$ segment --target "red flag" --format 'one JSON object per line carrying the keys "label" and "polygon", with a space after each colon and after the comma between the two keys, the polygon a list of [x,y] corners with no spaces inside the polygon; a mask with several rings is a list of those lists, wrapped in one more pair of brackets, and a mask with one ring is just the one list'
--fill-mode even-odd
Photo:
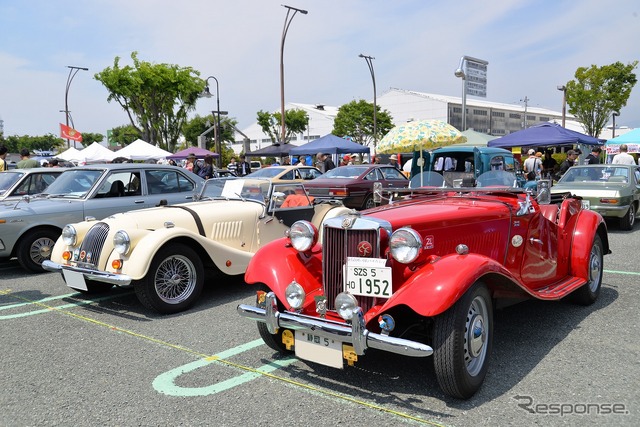
{"label": "red flag", "polygon": [[64,124],[60,123],[60,137],[64,139],[67,139],[79,142],[82,142],[82,134],[74,129]]}

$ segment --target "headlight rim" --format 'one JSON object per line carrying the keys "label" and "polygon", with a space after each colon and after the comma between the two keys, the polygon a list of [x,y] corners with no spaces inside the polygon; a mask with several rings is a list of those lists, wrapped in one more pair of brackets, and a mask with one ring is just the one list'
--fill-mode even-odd
{"label": "headlight rim", "polygon": [[[77,231],[73,225],[69,224],[67,224],[63,229],[61,235],[61,237],[64,243],[68,246],[75,246],[77,243]],[[70,236],[66,235],[69,231],[71,231],[73,236],[73,240],[68,240]]]}
{"label": "headlight rim", "polygon": [[[300,252],[306,252],[313,248],[317,242],[318,238],[318,232],[314,224],[308,221],[304,220],[297,221],[289,228],[288,233],[289,240],[293,248]],[[296,228],[300,227],[301,225],[308,233],[308,237],[302,236],[293,236],[291,235],[297,233]],[[299,240],[297,240],[301,238],[311,239],[303,245],[299,245]]]}
{"label": "headlight rim", "polygon": [[[129,234],[124,230],[119,230],[114,234],[113,241],[114,249],[118,254],[123,255],[127,255],[131,248],[131,240]],[[123,238],[124,242],[116,242],[119,237]]]}
{"label": "headlight rim", "polygon": [[[422,252],[423,242],[421,235],[413,229],[408,227],[401,227],[393,232],[389,240],[389,247],[390,253],[394,260],[403,264],[409,264],[413,262],[420,257]],[[401,259],[397,253],[398,248],[394,248],[394,239],[401,234],[399,233],[408,233],[415,241],[416,245],[414,246],[409,245],[404,247],[412,248],[411,250],[415,251],[415,254],[408,258],[405,257]]]}

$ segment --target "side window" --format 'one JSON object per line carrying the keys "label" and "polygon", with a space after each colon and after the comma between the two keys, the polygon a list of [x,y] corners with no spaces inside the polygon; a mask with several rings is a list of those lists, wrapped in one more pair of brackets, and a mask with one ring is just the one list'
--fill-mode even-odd
{"label": "side window", "polygon": [[294,170],[290,170],[281,177],[282,180],[293,180],[294,178]]}
{"label": "side window", "polygon": [[381,179],[381,176],[378,170],[376,169],[372,169],[364,178],[365,180],[369,180],[376,181]]}
{"label": "side window", "polygon": [[[106,198],[130,196],[139,194],[139,184],[136,191],[134,190],[132,185],[136,180],[135,174],[130,171],[118,171],[109,175],[98,191],[96,198],[97,197],[101,197]],[[139,178],[136,179],[139,183]]]}
{"label": "side window", "polygon": [[635,169],[634,173],[636,182],[636,184],[637,186],[640,182],[640,170],[636,169]]}
{"label": "side window", "polygon": [[171,170],[146,170],[145,173],[149,194],[160,194],[186,192],[191,192],[193,189],[193,184],[183,175],[177,171]]}
{"label": "side window", "polygon": [[502,156],[495,156],[491,158],[490,163],[490,167],[492,171],[500,171],[505,170],[505,164],[504,157]]}
{"label": "side window", "polygon": [[382,172],[386,180],[404,180],[406,179],[404,175],[403,176],[401,172],[394,168],[385,168],[380,170],[382,171]]}
{"label": "side window", "polygon": [[16,189],[13,194],[22,196],[25,195],[32,194],[30,191],[33,175],[31,175],[26,178]]}

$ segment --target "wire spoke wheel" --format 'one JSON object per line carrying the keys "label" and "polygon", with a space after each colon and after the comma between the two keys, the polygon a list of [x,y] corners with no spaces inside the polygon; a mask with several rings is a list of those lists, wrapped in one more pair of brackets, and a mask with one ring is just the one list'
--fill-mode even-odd
{"label": "wire spoke wheel", "polygon": [[183,301],[192,293],[196,283],[195,267],[189,259],[180,255],[175,255],[164,260],[159,266],[156,272],[154,281],[157,293],[161,300],[171,304],[175,304]]}

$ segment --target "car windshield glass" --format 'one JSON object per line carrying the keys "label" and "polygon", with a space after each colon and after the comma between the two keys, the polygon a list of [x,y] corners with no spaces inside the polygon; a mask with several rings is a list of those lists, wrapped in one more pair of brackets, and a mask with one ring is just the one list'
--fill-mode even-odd
{"label": "car windshield glass", "polygon": [[247,175],[247,177],[255,177],[272,178],[284,171],[284,168],[274,167],[269,167],[265,168],[259,169]]}
{"label": "car windshield glass", "polygon": [[67,170],[60,175],[46,190],[46,194],[52,197],[63,197],[78,198],[85,197],[90,191],[99,178],[104,172],[103,170]]}
{"label": "car windshield glass", "polygon": [[479,176],[476,181],[476,187],[517,187],[517,179],[514,173],[500,170],[496,170],[487,172],[486,172]]}
{"label": "car windshield glass", "polygon": [[25,174],[21,172],[4,172],[0,174],[0,195],[7,191],[11,187]]}
{"label": "car windshield glass", "polygon": [[361,175],[367,170],[368,166],[343,166],[332,169],[321,176],[323,178],[356,178]]}
{"label": "car windshield glass", "polygon": [[215,178],[207,180],[202,191],[200,198],[205,200],[210,199],[231,199],[256,200],[265,203],[268,197],[270,182],[266,180],[251,179],[219,178]]}
{"label": "car windshield glass", "polygon": [[614,167],[585,166],[583,167],[570,167],[562,177],[558,183],[587,182],[591,182],[595,181],[599,182],[618,183],[624,183],[629,182],[629,170],[625,167]]}

